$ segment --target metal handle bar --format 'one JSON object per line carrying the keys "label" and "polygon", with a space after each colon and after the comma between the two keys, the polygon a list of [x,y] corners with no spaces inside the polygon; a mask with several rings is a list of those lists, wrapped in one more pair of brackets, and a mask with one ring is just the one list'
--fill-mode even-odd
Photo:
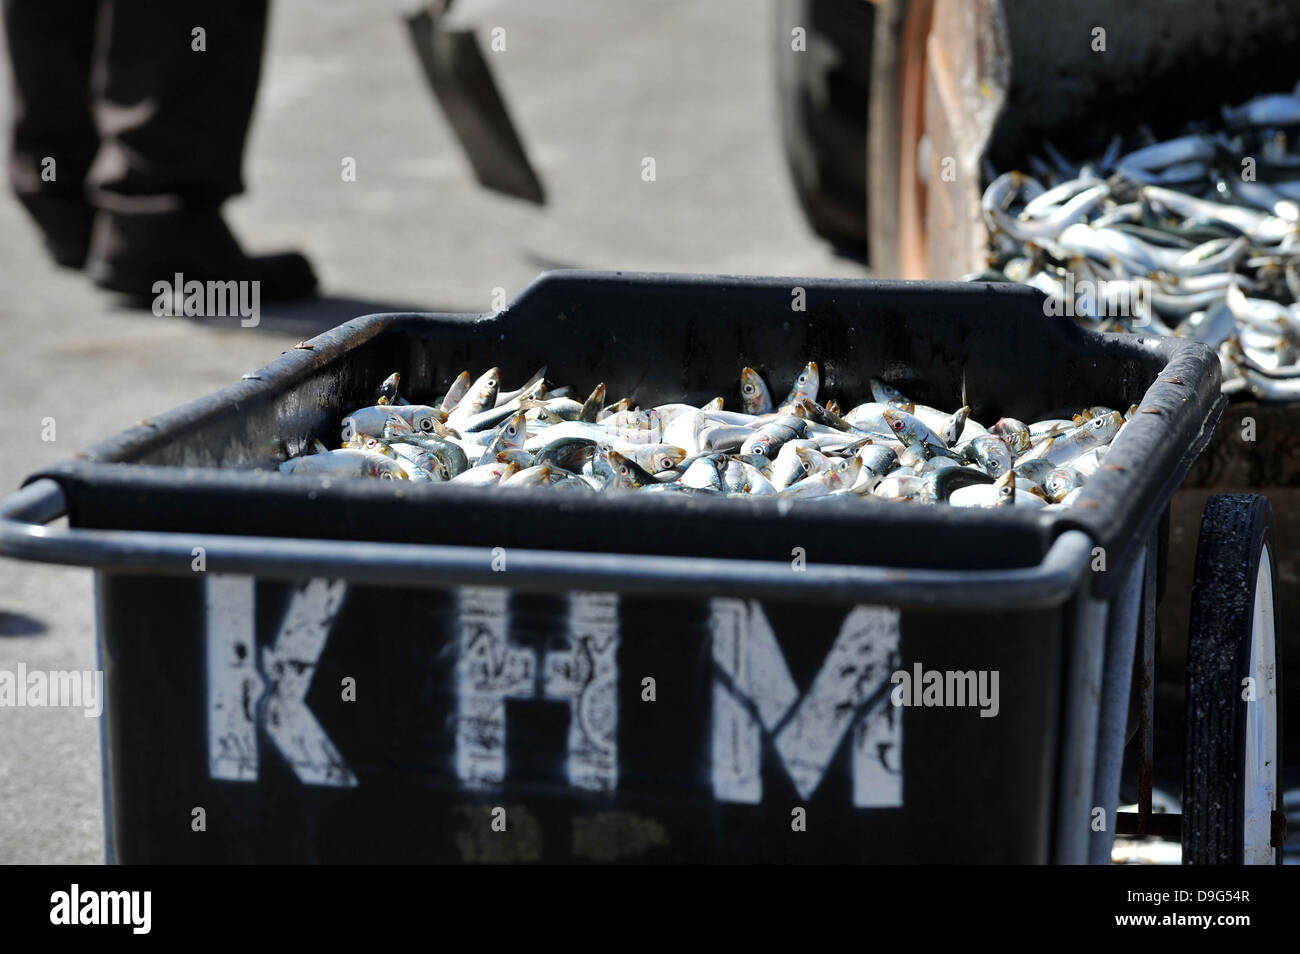
{"label": "metal handle bar", "polygon": [[1061,604],[1073,594],[1091,555],[1092,541],[1083,531],[1069,530],[1059,535],[1040,564],[1019,569],[943,570],[811,563],[802,571],[783,561],[560,551],[511,548],[505,553],[505,570],[493,570],[494,550],[484,547],[143,531],[50,528],[44,525],[67,513],[67,501],[59,483],[43,477],[0,502],[0,556],[124,572],[175,575],[191,575],[195,547],[203,547],[206,572],[245,574],[274,579],[339,578],[362,584],[425,587],[479,585],[531,591],[608,590],[647,595],[705,596],[730,595],[765,599],[825,600],[876,603],[912,608],[975,609],[1044,608]]}

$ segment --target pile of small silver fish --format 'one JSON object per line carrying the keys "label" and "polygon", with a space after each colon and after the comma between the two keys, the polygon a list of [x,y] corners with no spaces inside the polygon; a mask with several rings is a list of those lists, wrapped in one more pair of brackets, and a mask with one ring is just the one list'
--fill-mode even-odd
{"label": "pile of small silver fish", "polygon": [[1065,310],[1059,311],[1103,331],[1131,331],[1196,338],[1218,351],[1225,393],[1247,391],[1264,400],[1300,400],[1300,136],[1300,84],[1294,92],[1259,96],[1237,107],[1222,109],[1222,121],[1191,124],[1178,137],[1161,142],[1145,127],[1131,140],[1115,136],[1102,156],[1084,163],[1074,163],[1049,143],[1042,144],[1045,157],[1032,156],[1026,161],[1030,172],[984,170],[991,183],[982,197],[982,212],[992,241],[988,271],[967,278],[1021,282],[1039,288]]}
{"label": "pile of small silver fish", "polygon": [[740,410],[726,410],[721,396],[701,406],[675,402],[639,409],[628,397],[608,404],[603,383],[581,402],[546,380],[544,368],[517,390],[502,390],[498,367],[473,379],[463,371],[440,401],[431,405],[408,404],[399,393],[400,374],[394,373],[380,385],[372,405],[355,410],[342,420],[342,448],[330,450],[315,441],[315,452],[283,461],[280,472],[502,487],[540,487],[580,493],[615,491],[709,495],[767,495],[803,499],[851,496],[980,507],[1072,505],[1130,415],[1105,407],[1088,407],[1072,417],[1026,423],[1003,417],[988,429],[971,419],[969,405],[948,413],[914,402],[883,381],[871,379],[872,400],[843,411],[834,400],[818,403],[821,380],[817,362],[809,362],[779,403],[758,371],[744,367],[739,379]]}

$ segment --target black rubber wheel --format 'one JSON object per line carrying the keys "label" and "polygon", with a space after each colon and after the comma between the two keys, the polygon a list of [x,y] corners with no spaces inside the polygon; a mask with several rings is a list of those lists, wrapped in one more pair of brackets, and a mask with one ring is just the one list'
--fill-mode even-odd
{"label": "black rubber wheel", "polygon": [[1186,757],[1184,775],[1182,835],[1184,864],[1280,863],[1285,824],[1281,814],[1282,699],[1276,630],[1275,557],[1271,507],[1266,497],[1246,494],[1215,494],[1206,503],[1198,542],[1189,629],[1186,711]]}
{"label": "black rubber wheel", "polygon": [[[775,39],[776,71],[784,148],[795,189],[806,218],[815,232],[833,245],[840,253],[865,262],[867,255],[867,131],[875,7],[865,0],[777,0],[778,24]],[[792,30],[803,27],[806,50],[792,50]]]}

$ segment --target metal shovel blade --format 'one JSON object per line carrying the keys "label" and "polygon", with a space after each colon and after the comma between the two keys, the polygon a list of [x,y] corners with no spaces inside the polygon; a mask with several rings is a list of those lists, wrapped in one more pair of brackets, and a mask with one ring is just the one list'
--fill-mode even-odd
{"label": "metal shovel blade", "polygon": [[470,162],[477,180],[485,187],[538,204],[545,203],[544,189],[529,160],[494,78],[472,30],[444,30],[431,13],[426,8],[404,18],[427,80]]}

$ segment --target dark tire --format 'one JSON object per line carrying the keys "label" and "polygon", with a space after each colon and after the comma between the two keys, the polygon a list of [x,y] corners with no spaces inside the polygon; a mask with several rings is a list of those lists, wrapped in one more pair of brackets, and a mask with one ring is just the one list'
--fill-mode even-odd
{"label": "dark tire", "polygon": [[[1184,774],[1182,838],[1184,864],[1280,863],[1281,790],[1282,716],[1280,669],[1276,636],[1275,563],[1271,507],[1266,497],[1246,494],[1215,494],[1206,503],[1198,542],[1189,629],[1186,712],[1186,758]],[[1254,679],[1254,702],[1244,699],[1247,677]]]}
{"label": "dark tire", "polygon": [[[811,227],[842,254],[864,261],[867,256],[867,129],[874,19],[874,5],[864,0],[777,0],[778,20],[775,49],[782,136],[788,165],[800,204]],[[806,48],[802,53],[791,48],[792,32],[795,27],[804,27]]]}

